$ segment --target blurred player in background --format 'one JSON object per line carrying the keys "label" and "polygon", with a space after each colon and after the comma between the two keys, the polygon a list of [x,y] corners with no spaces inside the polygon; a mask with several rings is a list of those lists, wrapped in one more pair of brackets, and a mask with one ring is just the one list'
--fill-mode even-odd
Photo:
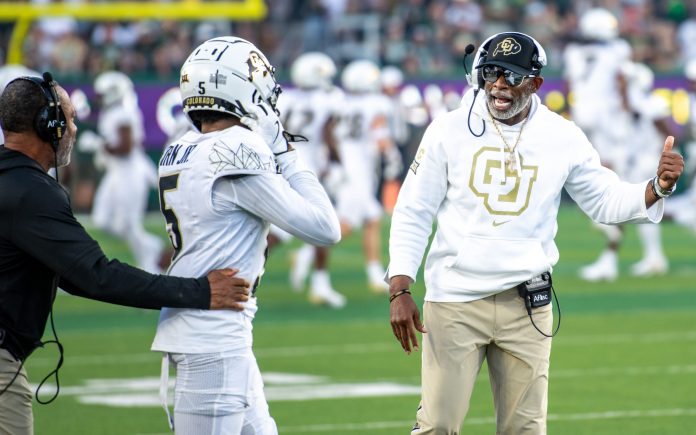
{"label": "blurred player in background", "polygon": [[[583,131],[597,150],[603,165],[612,169],[621,177],[625,177],[625,167],[627,160],[627,141],[630,129],[630,120],[622,87],[623,82],[621,67],[631,60],[631,48],[625,40],[619,38],[618,22],[610,12],[604,9],[588,9],[580,18],[579,25],[580,36],[578,40],[567,45],[564,54],[564,74],[569,86],[569,90],[572,95],[571,114],[572,119]],[[613,280],[618,276],[618,264],[617,251],[622,238],[622,232],[619,227],[597,224],[607,238],[608,246],[596,262],[581,269],[580,276],[588,281]]]}
{"label": "blurred player in background", "polygon": [[665,213],[676,222],[688,228],[696,235],[696,59],[691,59],[685,66],[684,72],[687,81],[689,100],[689,118],[687,127],[685,145],[684,149],[687,156],[685,172],[687,183],[686,182],[687,189],[682,193],[674,197],[674,201],[665,209]]}
{"label": "blurred player in background", "polygon": [[[629,143],[629,154],[626,173],[626,181],[637,183],[649,178],[655,173],[655,164],[662,152],[663,138],[667,136],[674,135],[669,126],[670,111],[667,103],[663,98],[652,94],[654,81],[654,74],[646,65],[637,63],[629,63],[624,65],[623,70],[627,88],[627,101],[632,121],[631,137]],[[668,261],[663,250],[661,235],[661,229],[660,225],[637,224],[639,238],[643,248],[643,254],[642,259],[631,267],[631,273],[635,276],[663,275],[668,271]]]}
{"label": "blurred player in background", "polygon": [[157,107],[156,116],[158,125],[163,132],[167,135],[165,146],[170,144],[174,140],[179,138],[189,131],[193,131],[195,128],[189,119],[182,111],[182,103],[181,92],[177,86],[166,91],[160,98],[157,103]]}
{"label": "blurred player in background", "polygon": [[[283,124],[287,131],[303,136],[308,142],[297,142],[294,146],[303,162],[322,180],[330,195],[334,194],[333,178],[343,179],[337,148],[331,132],[332,116],[342,100],[342,92],[332,84],[332,80],[336,73],[336,67],[331,58],[321,52],[308,52],[300,56],[293,62],[290,73],[292,83],[296,88],[285,91],[279,100],[278,105]],[[294,253],[294,259],[290,275],[290,282],[293,289],[299,291],[303,289],[313,262],[314,268],[311,274],[309,297],[313,303],[325,304],[333,308],[342,308],[346,302],[345,297],[332,287],[328,268],[329,248],[306,244]],[[269,248],[281,241],[286,241],[293,236],[272,224],[269,235]]]}
{"label": "blurred player in background", "polygon": [[[403,74],[400,69],[394,66],[387,66],[381,70],[381,80],[382,92],[391,104],[388,120],[390,135],[396,146],[389,149],[398,152],[398,157],[396,154],[389,159],[385,159],[382,170],[383,178],[390,178],[394,181],[384,183],[381,190],[383,203],[389,213],[393,208],[400,188],[401,180],[405,177],[404,170],[409,164],[406,160],[407,148],[410,136],[407,120],[408,110],[401,98],[401,92],[404,79]],[[390,172],[399,169],[399,176],[395,179]]]}
{"label": "blurred player in background", "polygon": [[[278,432],[265,398],[260,370],[252,350],[252,322],[258,309],[256,296],[264,270],[267,233],[270,222],[314,245],[335,244],[340,238],[340,226],[330,201],[315,175],[305,168],[293,147],[289,145],[276,112],[276,104],[280,88],[274,78],[274,69],[260,50],[246,40],[229,36],[208,40],[194,50],[181,68],[180,85],[184,110],[197,129],[170,143],[159,162],[160,205],[175,252],[168,274],[178,276],[197,276],[219,264],[234,265],[240,269],[238,275],[254,283],[252,293],[242,312],[220,311],[215,313],[165,307],[161,312],[152,350],[164,352],[161,389],[166,392],[169,360],[175,365],[177,375],[174,402],[174,422],[177,434],[274,435]],[[169,415],[167,402],[164,393],[163,404]]]}
{"label": "blurred player in background", "polygon": [[125,74],[115,71],[109,71],[101,74],[95,79],[94,86],[99,102],[98,135],[91,132],[85,132],[77,143],[82,151],[94,151],[96,164],[106,169],[95,194],[91,218],[98,228],[125,239],[135,258],[137,265],[148,272],[160,272],[159,261],[163,243],[158,237],[147,232],[144,227],[144,218],[150,188],[156,186],[157,176],[155,166],[143,150],[144,130],[143,120],[132,81]]}
{"label": "blurred player in background", "polygon": [[[381,260],[381,244],[380,223],[383,210],[377,196],[380,156],[391,157],[396,156],[396,164],[401,162],[390,135],[388,119],[392,104],[380,93],[380,70],[373,62],[366,60],[356,60],[347,65],[342,74],[341,80],[346,96],[336,115],[338,121],[333,132],[339,144],[340,159],[346,172],[347,181],[340,189],[337,196],[337,211],[344,236],[356,229],[363,227],[363,246],[369,287],[376,292],[388,292],[388,287],[383,280],[384,270]],[[399,177],[399,171],[392,171],[391,178]]]}

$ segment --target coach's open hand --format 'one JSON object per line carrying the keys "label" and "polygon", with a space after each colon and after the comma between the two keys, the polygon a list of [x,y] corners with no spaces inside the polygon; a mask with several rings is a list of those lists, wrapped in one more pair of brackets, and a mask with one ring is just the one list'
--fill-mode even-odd
{"label": "coach's open hand", "polygon": [[249,291],[250,283],[243,278],[234,277],[238,271],[237,269],[212,270],[207,276],[210,286],[210,309],[231,309],[237,311],[242,311],[243,307],[241,303],[249,300]]}
{"label": "coach's open hand", "polygon": [[[410,294],[406,293],[395,298],[390,304],[390,319],[393,332],[399,342],[406,353],[410,354],[412,348],[417,351],[419,347],[416,331],[423,333],[427,332],[421,322],[419,310],[415,302]],[[390,294],[394,294],[403,289],[408,289],[411,282],[410,278],[402,275],[391,277],[390,284]]]}

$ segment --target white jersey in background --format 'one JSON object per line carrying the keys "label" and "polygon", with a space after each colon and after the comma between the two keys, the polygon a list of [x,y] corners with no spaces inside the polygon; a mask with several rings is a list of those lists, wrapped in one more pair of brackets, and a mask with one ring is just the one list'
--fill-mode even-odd
{"label": "white jersey in background", "polygon": [[[378,198],[378,189],[381,164],[381,157],[389,153],[398,155],[390,134],[388,118],[392,110],[391,102],[386,96],[380,93],[380,69],[369,60],[355,60],[344,68],[341,78],[342,85],[348,93],[336,113],[336,123],[333,133],[338,145],[340,160],[346,175],[346,181],[338,190],[336,196],[336,208],[341,224],[343,235],[361,228],[363,233],[363,251],[365,258],[365,269],[369,288],[375,293],[387,293],[388,287],[383,281],[384,269],[381,259],[381,243],[380,220],[383,213],[382,205]],[[393,171],[395,176],[399,171]]]}
{"label": "white jersey in background", "polygon": [[[259,135],[242,127],[237,126],[205,134],[190,132],[168,146],[160,159],[159,180],[161,206],[169,234],[176,252],[168,275],[190,277],[203,276],[210,270],[231,267],[239,269],[238,275],[257,286],[264,270],[266,239],[269,222],[312,244],[323,245],[334,243],[340,238],[338,221],[327,196],[314,175],[300,166],[295,152],[282,154],[278,161],[284,174],[277,173],[274,155]],[[152,349],[172,353],[196,354],[250,348],[252,340],[252,320],[257,309],[256,297],[251,297],[242,312],[227,310],[217,311],[163,308]],[[262,284],[255,295],[263,295]]]}
{"label": "white jersey in background", "polygon": [[319,176],[327,169],[328,162],[327,149],[322,136],[325,124],[340,105],[344,95],[340,89],[325,90],[320,88],[307,90],[299,88],[295,88],[283,92],[278,104],[281,120],[286,131],[292,134],[304,136],[308,142],[293,142],[293,147],[300,153],[300,158],[313,172]]}
{"label": "white jersey in background", "polygon": [[130,128],[132,147],[130,153],[123,155],[111,155],[104,149],[97,150],[98,156],[104,167],[105,172],[96,191],[92,211],[92,219],[98,227],[126,239],[139,267],[151,272],[159,272],[158,264],[162,243],[159,238],[145,231],[143,223],[150,188],[156,185],[156,170],[154,164],[143,150],[144,130],[142,114],[137,105],[122,103],[102,109],[98,121],[98,132],[102,139],[104,148],[114,147],[120,140],[118,131],[124,127]]}
{"label": "white jersey in background", "polygon": [[626,156],[626,141],[630,133],[630,122],[628,114],[624,107],[619,82],[621,67],[631,60],[631,49],[628,43],[620,38],[601,42],[570,43],[566,48],[564,54],[564,75],[568,83],[571,95],[571,118],[588,136],[599,153],[603,163],[608,164],[621,175]]}
{"label": "white jersey in background", "polygon": [[670,110],[668,104],[663,98],[653,94],[635,93],[630,95],[632,112],[632,123],[631,138],[628,142],[629,152],[626,176],[627,181],[638,182],[655,175],[655,162],[659,161],[663,148],[664,136],[656,127],[655,122],[670,117]]}

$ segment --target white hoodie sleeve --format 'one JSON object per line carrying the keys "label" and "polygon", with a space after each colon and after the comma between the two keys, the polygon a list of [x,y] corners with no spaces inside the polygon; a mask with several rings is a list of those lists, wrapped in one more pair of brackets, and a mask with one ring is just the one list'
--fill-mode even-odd
{"label": "white hoodie sleeve", "polygon": [[388,278],[398,275],[406,275],[415,281],[433,226],[435,216],[446,194],[447,186],[447,156],[439,136],[441,134],[437,123],[433,123],[426,131],[397,199],[392,218],[389,243],[390,262],[387,274]]}
{"label": "white hoodie sleeve", "polygon": [[664,200],[660,200],[648,210],[644,200],[647,181],[635,184],[621,181],[616,173],[602,166],[598,154],[584,136],[580,132],[582,140],[578,141],[576,163],[571,169],[569,176],[564,186],[572,198],[589,217],[597,222],[607,224],[630,223],[656,223],[661,220],[664,209]]}

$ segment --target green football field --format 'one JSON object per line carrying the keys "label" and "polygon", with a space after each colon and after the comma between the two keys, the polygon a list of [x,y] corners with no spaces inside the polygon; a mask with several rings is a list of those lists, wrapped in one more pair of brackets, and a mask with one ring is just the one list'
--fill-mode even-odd
{"label": "green football field", "polygon": [[[613,283],[587,284],[576,278],[579,266],[594,261],[604,242],[574,205],[561,208],[557,240],[562,256],[553,273],[562,311],[562,327],[553,343],[549,401],[549,434],[696,434],[696,237],[684,228],[668,222],[663,224],[663,236],[671,268],[668,276],[636,279],[627,275],[631,264],[641,257],[635,229],[629,226],[621,253],[621,277]],[[388,320],[388,304],[385,297],[372,294],[366,288],[359,234],[345,239],[332,253],[332,276],[335,287],[348,296],[348,305],[340,312],[309,304],[305,294],[292,292],[287,283],[290,252],[300,244],[296,241],[272,253],[259,293],[260,308],[255,323],[255,351],[264,377],[271,411],[282,434],[409,434],[418,402],[420,354],[405,355],[393,337]],[[36,434],[167,434],[168,429],[163,410],[158,404],[160,356],[149,351],[158,312],[118,307],[60,294],[54,308],[56,328],[65,349],[65,366],[60,370],[61,392],[57,400],[46,406],[35,404]],[[471,434],[494,434],[494,411],[486,372],[483,368],[462,433]],[[53,369],[58,355],[53,346],[37,350],[27,362],[30,381],[35,385]],[[131,257],[123,243],[92,230],[108,255],[128,261]],[[149,229],[164,234],[159,216],[149,218]],[[422,280],[415,287],[416,300],[423,300]],[[48,387],[41,395],[45,400],[52,391]]]}

